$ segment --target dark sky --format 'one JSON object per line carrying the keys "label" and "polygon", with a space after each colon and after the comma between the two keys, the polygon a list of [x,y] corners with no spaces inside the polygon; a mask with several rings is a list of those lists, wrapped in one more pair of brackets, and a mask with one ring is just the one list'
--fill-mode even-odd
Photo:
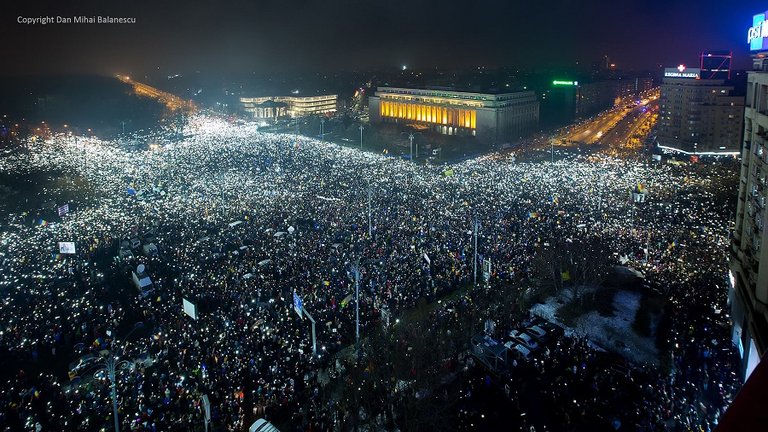
{"label": "dark sky", "polygon": [[[656,64],[696,63],[698,52],[705,49],[733,49],[736,66],[748,67],[746,35],[752,15],[768,8],[768,2],[753,0],[628,0],[453,0],[431,1],[405,0],[236,0],[232,1],[122,0],[32,0],[3,5],[0,26],[0,41],[5,55],[0,74],[98,73],[103,74],[186,73],[195,70],[211,73],[326,71],[391,67],[406,64],[413,68],[494,66],[517,66],[530,69],[574,64],[577,60],[587,64],[607,53],[623,70],[653,69]],[[76,24],[26,25],[17,23],[18,16],[33,17],[42,15],[105,15],[135,17],[138,23],[121,25]]]}

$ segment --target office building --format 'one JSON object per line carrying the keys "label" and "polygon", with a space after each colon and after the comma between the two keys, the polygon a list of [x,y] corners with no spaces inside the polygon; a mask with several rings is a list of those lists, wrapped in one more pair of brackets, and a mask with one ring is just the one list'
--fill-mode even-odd
{"label": "office building", "polygon": [[736,216],[730,252],[731,282],[729,301],[731,306],[732,332],[733,343],[737,347],[741,360],[742,378],[747,379],[768,349],[768,242],[766,224],[768,217],[766,206],[768,194],[768,61],[765,56],[768,51],[768,45],[763,49],[763,37],[768,43],[768,36],[761,36],[760,27],[765,21],[765,14],[759,14],[754,21],[755,25],[749,30],[751,50],[754,54],[753,71],[748,72],[747,92],[744,113],[744,141],[741,157],[740,181]]}
{"label": "office building", "polygon": [[319,96],[276,96],[254,97],[240,97],[241,108],[255,119],[275,119],[287,117],[293,118],[311,115],[318,115],[336,112],[337,108],[337,95],[323,95]]}
{"label": "office building", "polygon": [[474,93],[449,90],[379,87],[373,96],[369,97],[369,111],[371,123],[392,123],[422,127],[441,134],[455,136],[474,136],[480,141],[490,143],[501,143],[513,141],[536,130],[538,126],[539,114],[539,103],[533,91],[527,91],[508,93]]}
{"label": "office building", "polygon": [[657,141],[660,148],[666,151],[695,155],[739,155],[741,147],[742,123],[744,112],[744,97],[733,95],[734,89],[722,80],[701,79],[701,68],[688,68],[681,65],[676,68],[665,69],[661,93]]}

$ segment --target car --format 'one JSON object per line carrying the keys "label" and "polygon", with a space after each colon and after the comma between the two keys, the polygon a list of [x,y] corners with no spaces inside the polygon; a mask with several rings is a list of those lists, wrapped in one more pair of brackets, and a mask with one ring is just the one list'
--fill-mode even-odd
{"label": "car", "polygon": [[538,325],[534,325],[525,329],[526,333],[532,336],[539,341],[543,343],[548,339],[548,332]]}
{"label": "car", "polygon": [[510,352],[514,356],[523,360],[527,361],[531,359],[532,355],[531,350],[524,346],[514,341],[507,341],[504,345]]}
{"label": "car", "polygon": [[544,330],[551,336],[558,337],[563,335],[564,333],[563,329],[559,326],[546,320],[539,317],[536,317],[532,322],[531,326],[535,325],[540,327]]}
{"label": "car", "polygon": [[514,330],[509,333],[509,335],[513,340],[522,345],[523,345],[531,351],[536,350],[539,346],[538,342],[534,338],[528,334],[522,331],[518,330]]}

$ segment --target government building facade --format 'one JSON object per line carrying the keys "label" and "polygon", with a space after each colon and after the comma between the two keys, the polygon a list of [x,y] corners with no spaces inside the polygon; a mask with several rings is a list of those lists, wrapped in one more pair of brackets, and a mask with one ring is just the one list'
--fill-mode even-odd
{"label": "government building facade", "polygon": [[385,87],[378,87],[374,96],[369,97],[369,114],[371,123],[392,123],[419,126],[441,134],[453,136],[474,136],[480,141],[491,143],[499,143],[512,142],[537,130],[539,121],[539,103],[534,92],[530,91],[496,94],[424,89]]}

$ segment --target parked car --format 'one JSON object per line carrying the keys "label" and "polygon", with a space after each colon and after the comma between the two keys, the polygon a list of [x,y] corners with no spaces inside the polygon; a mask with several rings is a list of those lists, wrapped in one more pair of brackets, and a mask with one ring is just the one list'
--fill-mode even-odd
{"label": "parked car", "polygon": [[510,352],[512,356],[526,361],[531,360],[532,356],[531,350],[524,346],[519,344],[514,341],[507,341],[504,345]]}
{"label": "parked car", "polygon": [[534,325],[525,329],[525,333],[526,333],[532,336],[541,343],[545,343],[548,339],[548,332],[538,325]]}
{"label": "parked car", "polygon": [[539,345],[537,341],[533,337],[526,333],[522,331],[518,330],[512,330],[509,334],[513,341],[515,341],[532,351],[538,349]]}
{"label": "parked car", "polygon": [[563,335],[564,333],[563,329],[559,326],[555,324],[538,317],[536,317],[531,325],[536,325],[540,327],[548,333],[552,337],[558,337]]}

